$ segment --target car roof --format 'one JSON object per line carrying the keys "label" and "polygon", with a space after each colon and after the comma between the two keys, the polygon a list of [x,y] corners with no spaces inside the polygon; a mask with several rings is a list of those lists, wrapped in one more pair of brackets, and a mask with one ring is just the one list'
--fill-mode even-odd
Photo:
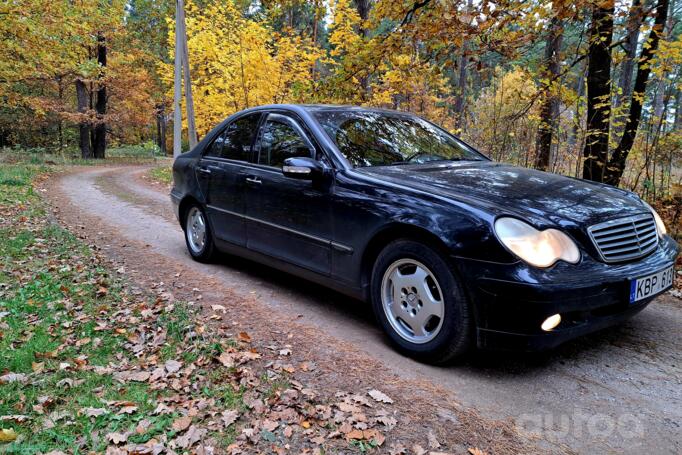
{"label": "car roof", "polygon": [[373,112],[397,115],[413,115],[411,113],[394,110],[371,107],[358,106],[352,105],[320,104],[272,104],[268,105],[264,105],[245,110],[250,111],[277,109],[289,110],[296,112],[304,111],[312,114],[313,113],[323,111],[331,111],[350,112],[354,111],[359,112]]}

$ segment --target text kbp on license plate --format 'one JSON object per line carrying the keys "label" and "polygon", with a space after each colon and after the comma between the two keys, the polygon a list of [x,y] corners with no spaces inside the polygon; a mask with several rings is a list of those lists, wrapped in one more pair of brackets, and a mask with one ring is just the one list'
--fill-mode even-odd
{"label": "text kbp on license plate", "polygon": [[648,297],[659,293],[671,287],[673,282],[673,266],[666,269],[644,277],[641,277],[631,281],[630,292],[630,304]]}

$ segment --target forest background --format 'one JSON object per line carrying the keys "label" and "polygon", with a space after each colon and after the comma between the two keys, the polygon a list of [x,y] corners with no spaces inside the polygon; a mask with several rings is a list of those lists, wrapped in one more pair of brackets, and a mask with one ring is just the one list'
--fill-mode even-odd
{"label": "forest background", "polygon": [[[189,55],[197,130],[200,138],[228,115],[248,107],[272,103],[326,103],[377,106],[416,113],[456,133],[492,159],[616,185],[635,191],[664,210],[670,222],[679,223],[682,174],[682,2],[678,0],[602,0],[546,1],[496,0],[190,0],[185,4]],[[103,159],[111,146],[131,145],[165,155],[170,147],[172,119],[175,2],[152,0],[7,0],[0,2],[0,147],[31,153],[45,153]]]}

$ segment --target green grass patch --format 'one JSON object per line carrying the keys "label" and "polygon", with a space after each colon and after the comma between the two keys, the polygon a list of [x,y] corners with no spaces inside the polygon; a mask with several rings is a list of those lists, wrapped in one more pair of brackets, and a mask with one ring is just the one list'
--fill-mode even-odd
{"label": "green grass patch", "polygon": [[[36,166],[98,165],[103,164],[138,164],[153,163],[163,157],[154,143],[148,142],[143,144],[114,146],[107,148],[104,160],[98,159],[82,159],[79,149],[71,147],[60,150],[49,150],[42,148],[33,148],[17,147],[0,149],[0,164],[16,165],[16,171],[21,172],[21,168]],[[7,183],[11,184],[15,182],[10,175]]]}
{"label": "green grass patch", "polygon": [[[0,428],[16,430],[17,441],[0,445],[0,453],[34,454],[58,450],[68,453],[104,452],[110,443],[105,436],[112,432],[129,433],[127,443],[144,443],[161,435],[176,436],[170,426],[179,414],[154,414],[159,401],[175,391],[146,382],[120,381],[115,378],[116,365],[149,370],[129,347],[143,317],[142,309],[161,308],[155,296],[131,294],[124,279],[108,269],[87,246],[65,229],[47,220],[44,203],[33,189],[33,180],[48,168],[41,164],[0,164],[0,318],[0,377],[9,373],[23,375],[24,380],[0,383],[0,416],[24,416],[19,419],[0,420]],[[182,302],[175,301],[171,311],[163,312],[143,322],[151,326],[149,333],[165,332],[165,342],[151,355],[161,365],[168,359],[181,360],[186,365],[200,358],[209,358],[220,353],[220,343],[187,342],[195,323],[192,311]],[[213,397],[223,409],[243,408],[243,391],[224,381],[224,370],[197,371],[198,377],[219,372],[210,388],[205,386],[194,391],[197,397]],[[233,430],[221,437],[221,443],[234,440]],[[87,409],[105,409],[103,415],[88,415]],[[121,403],[134,407],[134,411],[123,412]],[[139,432],[135,431],[142,422],[146,430]]]}
{"label": "green grass patch", "polygon": [[155,181],[163,184],[168,185],[172,184],[172,168],[169,166],[161,166],[153,168],[149,171],[148,175],[151,179]]}

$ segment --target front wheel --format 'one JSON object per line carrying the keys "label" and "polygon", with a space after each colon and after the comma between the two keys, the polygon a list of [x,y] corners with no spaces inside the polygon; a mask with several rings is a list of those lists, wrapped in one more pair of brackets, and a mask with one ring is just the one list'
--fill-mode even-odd
{"label": "front wheel", "polygon": [[421,361],[438,364],[447,363],[467,351],[471,341],[470,308],[463,289],[450,267],[440,254],[429,246],[409,240],[399,240],[388,244],[379,255],[374,265],[371,280],[371,295],[374,312],[382,327],[396,347],[402,352]]}
{"label": "front wheel", "polygon": [[194,204],[187,210],[185,220],[185,239],[188,250],[192,258],[200,262],[211,262],[215,254],[215,249],[211,230],[205,212],[201,206]]}

